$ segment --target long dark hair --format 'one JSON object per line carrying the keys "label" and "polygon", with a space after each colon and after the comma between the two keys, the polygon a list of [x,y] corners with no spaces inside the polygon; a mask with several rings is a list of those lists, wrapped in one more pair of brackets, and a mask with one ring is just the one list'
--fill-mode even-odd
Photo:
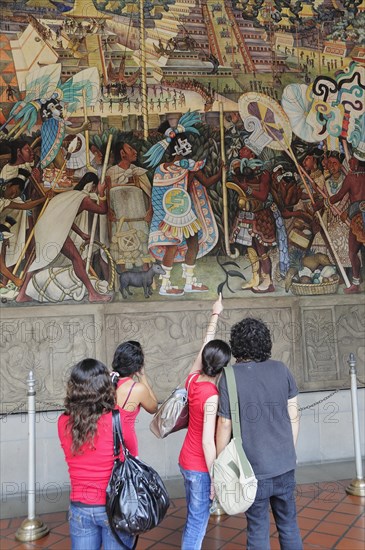
{"label": "long dark hair", "polygon": [[222,340],[218,339],[214,339],[205,345],[202,351],[202,372],[208,376],[214,377],[219,374],[220,374],[224,367],[226,367],[231,357],[231,352],[230,348],[228,344]]}
{"label": "long dark hair", "polygon": [[132,375],[141,370],[144,364],[144,354],[141,345],[138,341],[130,340],[122,343],[116,348],[112,364],[112,370],[118,373],[120,377],[124,377]]}
{"label": "long dark hair", "polygon": [[89,172],[85,173],[77,184],[73,189],[73,190],[82,191],[87,184],[91,182],[92,183],[94,187],[98,185],[99,179],[98,175],[92,172]]}
{"label": "long dark hair", "polygon": [[93,447],[94,438],[96,434],[97,422],[102,414],[112,411],[115,405],[115,390],[111,380],[110,374],[106,366],[96,359],[88,358],[79,362],[73,368],[67,386],[67,394],[65,400],[65,414],[70,416],[68,424],[72,437],[72,444],[71,449],[74,454],[78,453],[84,443],[89,443],[90,447]]}

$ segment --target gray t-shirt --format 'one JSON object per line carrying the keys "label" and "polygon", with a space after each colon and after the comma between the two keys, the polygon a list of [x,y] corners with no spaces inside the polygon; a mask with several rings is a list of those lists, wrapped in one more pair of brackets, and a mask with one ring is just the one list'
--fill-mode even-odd
{"label": "gray t-shirt", "polygon": [[[299,393],[293,376],[289,370],[283,363],[269,359],[259,363],[254,362],[238,363],[233,366],[237,388],[242,441],[244,449],[258,480],[275,477],[294,469],[296,465],[296,458],[291,425],[287,409],[288,400],[294,397]],[[218,415],[227,418],[231,417],[227,387],[225,375],[223,374],[218,385],[219,393],[219,406]],[[237,411],[237,403],[232,406],[232,415]]]}

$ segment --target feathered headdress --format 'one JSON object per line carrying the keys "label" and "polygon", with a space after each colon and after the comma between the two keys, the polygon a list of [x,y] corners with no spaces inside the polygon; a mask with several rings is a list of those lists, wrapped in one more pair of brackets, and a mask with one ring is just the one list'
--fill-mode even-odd
{"label": "feathered headdress", "polygon": [[144,156],[146,157],[145,163],[149,168],[153,168],[158,165],[171,142],[178,134],[185,133],[194,133],[200,136],[200,132],[193,126],[201,121],[198,111],[191,112],[190,110],[181,116],[176,127],[169,127],[164,133],[165,138],[160,141],[151,147]]}

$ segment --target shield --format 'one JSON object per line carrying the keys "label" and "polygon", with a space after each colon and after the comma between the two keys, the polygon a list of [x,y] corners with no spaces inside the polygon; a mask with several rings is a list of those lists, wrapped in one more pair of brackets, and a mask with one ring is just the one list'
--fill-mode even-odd
{"label": "shield", "polygon": [[250,92],[242,95],[239,99],[238,104],[240,114],[243,120],[248,117],[255,117],[260,123],[264,131],[272,140],[266,146],[272,149],[277,150],[287,149],[291,142],[292,133],[289,119],[279,104],[271,98],[263,94],[255,92]]}
{"label": "shield", "polygon": [[117,221],[113,221],[110,228],[111,236],[111,243],[110,250],[114,260],[117,264],[121,264],[130,269],[135,266],[140,267],[145,263],[149,263],[151,259],[148,253],[148,244],[149,228],[145,218],[147,212],[143,190],[133,185],[122,185],[110,189],[109,198],[109,204],[115,215]]}
{"label": "shield", "polygon": [[317,143],[327,137],[328,133],[324,127],[324,123],[320,124],[318,120],[318,115],[316,106],[318,102],[313,100],[313,97],[310,92],[310,88],[304,84],[290,84],[284,89],[281,102],[284,110],[290,121],[292,130],[299,138],[309,143]]}

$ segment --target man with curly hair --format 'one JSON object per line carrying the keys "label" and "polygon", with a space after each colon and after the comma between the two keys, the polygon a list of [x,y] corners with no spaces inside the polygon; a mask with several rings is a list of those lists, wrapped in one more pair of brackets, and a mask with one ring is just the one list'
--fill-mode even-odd
{"label": "man with curly hair", "polygon": [[[232,410],[238,410],[244,450],[251,464],[258,482],[256,498],[246,513],[247,523],[247,547],[251,550],[268,550],[270,546],[270,530],[269,507],[270,503],[279,536],[281,550],[303,550],[302,542],[296,516],[295,495],[295,477],[296,457],[295,448],[299,427],[297,403],[298,390],[293,376],[287,367],[281,362],[271,359],[272,342],[269,329],[262,321],[248,317],[232,327],[230,343],[232,354],[237,361],[233,367],[237,387],[238,403],[231,404]],[[231,439],[232,424],[226,378],[224,374],[219,383],[219,402],[217,436],[217,455],[221,452]]]}

